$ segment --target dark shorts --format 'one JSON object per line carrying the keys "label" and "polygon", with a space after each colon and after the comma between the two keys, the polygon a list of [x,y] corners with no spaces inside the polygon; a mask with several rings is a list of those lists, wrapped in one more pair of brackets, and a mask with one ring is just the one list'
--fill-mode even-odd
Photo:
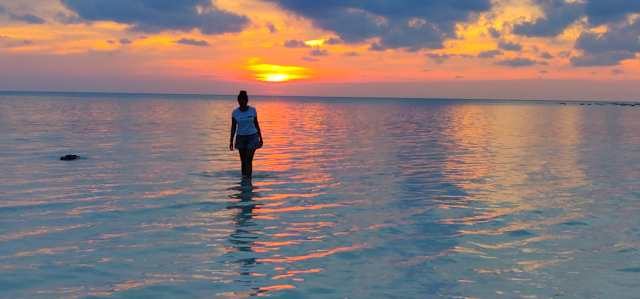
{"label": "dark shorts", "polygon": [[237,149],[255,149],[253,150],[260,148],[260,138],[258,133],[254,133],[256,134],[248,135],[238,135],[236,136],[235,147]]}

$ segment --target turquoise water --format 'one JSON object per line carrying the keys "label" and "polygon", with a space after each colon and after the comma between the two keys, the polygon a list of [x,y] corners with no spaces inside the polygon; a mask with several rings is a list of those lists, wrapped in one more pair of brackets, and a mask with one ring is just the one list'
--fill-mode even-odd
{"label": "turquoise water", "polygon": [[[640,290],[640,129],[640,107],[559,105],[555,102],[511,102],[387,99],[345,99],[252,97],[250,104],[257,108],[266,144],[256,155],[253,180],[241,180],[237,152],[228,151],[230,112],[237,106],[233,97],[84,94],[37,94],[1,93],[0,104],[0,298],[243,298],[257,295],[278,298],[636,298]],[[58,160],[65,154],[77,154],[87,158],[69,162]]]}

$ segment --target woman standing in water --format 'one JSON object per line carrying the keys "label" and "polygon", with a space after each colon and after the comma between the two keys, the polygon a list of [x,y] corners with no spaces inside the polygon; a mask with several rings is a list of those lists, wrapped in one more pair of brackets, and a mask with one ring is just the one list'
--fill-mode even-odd
{"label": "woman standing in water", "polygon": [[263,146],[263,141],[258,121],[256,108],[248,106],[248,97],[246,91],[241,91],[238,97],[239,108],[236,108],[232,113],[232,120],[230,144],[229,148],[233,151],[234,147],[234,136],[236,136],[235,148],[239,150],[242,167],[242,173],[243,177],[252,177],[252,161],[254,156],[255,150]]}

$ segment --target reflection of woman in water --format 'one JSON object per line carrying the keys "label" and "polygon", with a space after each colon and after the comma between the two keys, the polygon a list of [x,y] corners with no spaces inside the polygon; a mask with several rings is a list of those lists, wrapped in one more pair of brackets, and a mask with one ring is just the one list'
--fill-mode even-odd
{"label": "reflection of woman in water", "polygon": [[239,108],[235,109],[232,114],[232,120],[230,146],[230,150],[234,150],[234,137],[237,133],[235,144],[235,148],[239,150],[242,167],[242,175],[245,177],[252,177],[252,161],[254,156],[255,150],[263,146],[263,141],[258,121],[256,108],[248,106],[248,97],[246,91],[241,91],[238,97]]}
{"label": "reflection of woman in water", "polygon": [[[238,274],[245,276],[250,275],[255,272],[255,268],[259,263],[256,258],[254,249],[253,248],[261,233],[258,225],[253,218],[255,214],[262,206],[253,201],[253,197],[258,197],[257,188],[252,185],[251,179],[248,178],[241,181],[240,186],[232,189],[241,191],[237,194],[229,196],[238,201],[226,208],[237,211],[233,216],[232,220],[236,227],[234,232],[229,237],[230,247],[227,251],[231,263],[235,265],[241,265],[242,267]],[[244,282],[254,282],[252,280]]]}

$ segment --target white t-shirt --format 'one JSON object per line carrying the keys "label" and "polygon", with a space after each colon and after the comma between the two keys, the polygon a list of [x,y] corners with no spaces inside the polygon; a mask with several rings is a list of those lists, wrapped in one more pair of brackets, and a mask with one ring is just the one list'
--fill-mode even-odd
{"label": "white t-shirt", "polygon": [[240,111],[240,108],[236,108],[232,113],[232,118],[236,119],[237,125],[237,135],[252,135],[259,132],[258,131],[254,124],[254,120],[257,116],[257,110],[253,107],[249,106],[247,111],[244,112]]}

